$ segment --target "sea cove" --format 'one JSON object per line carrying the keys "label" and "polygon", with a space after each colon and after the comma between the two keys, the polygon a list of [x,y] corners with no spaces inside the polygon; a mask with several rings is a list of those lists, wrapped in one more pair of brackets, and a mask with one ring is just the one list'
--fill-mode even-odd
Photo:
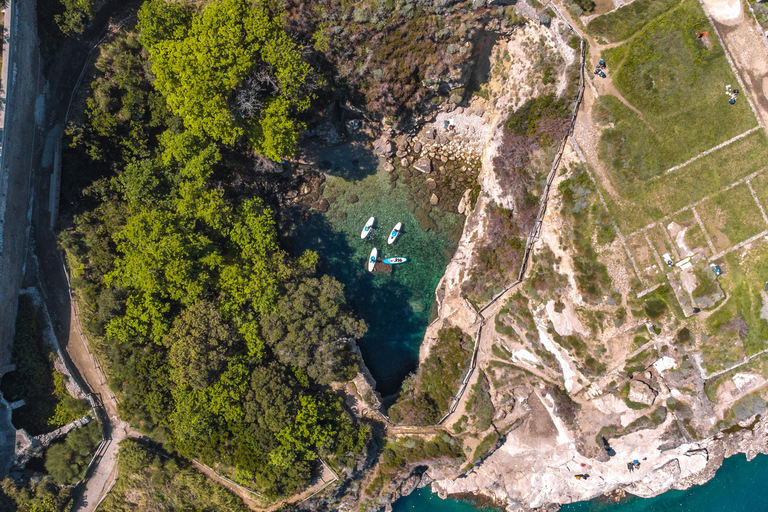
{"label": "sea cove", "polygon": [[[366,363],[377,383],[377,390],[384,396],[395,394],[406,375],[416,368],[419,348],[428,324],[435,316],[435,290],[456,247],[463,224],[463,216],[434,207],[428,210],[412,198],[414,184],[405,184],[402,176],[397,179],[379,165],[379,160],[363,145],[345,144],[323,149],[318,158],[327,175],[322,195],[330,205],[326,212],[312,214],[307,221],[296,227],[297,243],[301,249],[311,249],[319,254],[323,271],[332,275],[344,284],[348,300],[358,316],[368,323],[368,333],[358,342]],[[392,273],[370,274],[364,266],[373,247],[378,248],[379,260],[389,256],[400,256],[408,259],[408,263],[392,266]],[[360,237],[360,231],[370,216],[376,217],[375,230],[364,241]],[[388,234],[397,222],[403,222],[402,232],[393,245],[387,245]]]}

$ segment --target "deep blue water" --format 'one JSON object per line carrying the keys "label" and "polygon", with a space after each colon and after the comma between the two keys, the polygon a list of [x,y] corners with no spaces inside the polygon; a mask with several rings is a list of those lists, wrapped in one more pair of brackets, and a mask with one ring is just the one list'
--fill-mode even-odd
{"label": "deep blue water", "polygon": [[[561,512],[665,512],[669,511],[682,512],[768,512],[768,456],[760,455],[753,461],[747,462],[745,456],[740,454],[726,460],[714,479],[701,486],[697,486],[685,491],[671,491],[655,498],[647,499],[633,498],[624,503],[614,504],[604,504],[597,501],[585,502],[563,506]],[[468,504],[453,500],[441,500],[426,489],[422,490],[396,502],[394,506],[394,512],[473,512],[477,510]]]}

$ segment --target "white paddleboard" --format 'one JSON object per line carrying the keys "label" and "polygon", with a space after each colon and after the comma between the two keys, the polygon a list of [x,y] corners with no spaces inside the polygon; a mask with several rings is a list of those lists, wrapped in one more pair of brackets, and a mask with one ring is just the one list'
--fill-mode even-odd
{"label": "white paddleboard", "polygon": [[371,273],[373,270],[376,262],[377,256],[377,249],[374,247],[371,252],[370,255],[368,262],[368,269]]}
{"label": "white paddleboard", "polygon": [[366,223],[361,233],[361,239],[365,239],[370,233],[372,229],[373,225],[375,221],[375,217],[370,217]]}
{"label": "white paddleboard", "polygon": [[402,227],[402,223],[398,222],[393,229],[389,236],[388,241],[388,245],[391,245],[396,240],[400,233]]}

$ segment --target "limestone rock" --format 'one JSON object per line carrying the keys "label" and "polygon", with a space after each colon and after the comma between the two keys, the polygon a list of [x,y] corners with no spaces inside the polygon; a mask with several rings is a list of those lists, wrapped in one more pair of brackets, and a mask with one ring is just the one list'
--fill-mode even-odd
{"label": "limestone rock", "polygon": [[457,209],[458,213],[461,214],[469,213],[470,204],[472,189],[466,189],[462,197],[459,202]]}
{"label": "limestone rock", "polygon": [[430,173],[432,170],[432,161],[426,158],[420,158],[414,165],[415,169],[416,169],[423,173]]}
{"label": "limestone rock", "polygon": [[391,172],[394,170],[394,166],[393,164],[389,162],[385,162],[383,165],[384,170],[387,172]]}
{"label": "limestone rock", "polygon": [[439,201],[439,200],[438,196],[434,193],[433,193],[430,198],[430,205],[434,206],[438,205]]}
{"label": "limestone rock", "polygon": [[645,382],[637,379],[631,379],[629,388],[628,399],[633,402],[648,405],[652,405],[657,397],[658,392],[652,388]]}
{"label": "limestone rock", "polygon": [[393,142],[383,137],[381,137],[375,141],[373,145],[375,153],[380,156],[386,158],[394,156],[395,148]]}
{"label": "limestone rock", "polygon": [[435,190],[437,187],[437,185],[434,179],[432,178],[428,178],[425,183],[427,189],[430,190]]}
{"label": "limestone rock", "polygon": [[408,167],[409,163],[407,158],[402,158],[400,161],[401,167]]}
{"label": "limestone rock", "polygon": [[398,150],[396,153],[396,157],[401,158],[406,157],[408,153],[407,152],[406,150]]}
{"label": "limestone rock", "polygon": [[418,141],[416,141],[413,147],[414,152],[419,153],[421,153],[422,149],[422,143]]}
{"label": "limestone rock", "polygon": [[327,212],[330,206],[330,204],[328,200],[324,198],[323,198],[318,202],[317,207],[321,212]]}

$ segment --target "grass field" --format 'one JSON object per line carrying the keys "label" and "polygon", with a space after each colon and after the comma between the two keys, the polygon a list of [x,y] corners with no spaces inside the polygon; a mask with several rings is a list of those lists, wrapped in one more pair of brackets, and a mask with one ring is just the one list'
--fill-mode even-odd
{"label": "grass field", "polygon": [[587,29],[591,35],[602,38],[609,42],[616,42],[625,40],[633,35],[641,29],[648,23],[661,15],[671,8],[679,4],[681,0],[636,0],[631,3],[607,14],[592,19],[587,25]]}
{"label": "grass field", "polygon": [[726,302],[715,312],[707,318],[706,325],[714,339],[740,339],[743,344],[746,355],[751,355],[768,347],[768,322],[760,316],[764,303],[768,298],[764,289],[768,273],[768,244],[763,244],[749,252],[749,258],[743,258],[736,252],[726,255],[721,266],[724,272],[719,281],[727,297]]}
{"label": "grass field", "polygon": [[[658,263],[653,253],[644,236],[637,235],[627,240],[627,248],[634,258],[642,277],[646,284],[650,283],[654,283],[661,279],[664,274],[658,271]],[[653,269],[654,264],[657,268]]]}
{"label": "grass field", "polygon": [[646,182],[635,181],[629,186],[616,188],[621,191],[622,197],[616,199],[606,192],[602,193],[616,222],[625,233],[630,233],[648,224],[659,220],[705,197],[716,193],[735,181],[765,168],[768,164],[768,139],[761,129],[672,173],[665,174],[656,179]]}
{"label": "grass field", "polygon": [[[642,113],[642,118],[615,99],[602,98],[595,114],[598,120],[613,123],[614,127],[606,130],[601,140],[604,159],[617,171],[617,180],[622,187],[638,180],[646,180],[756,126],[757,122],[747,102],[742,99],[732,106],[728,103],[724,88],[728,84],[738,84],[735,77],[699,3],[695,0],[684,0],[681,4],[647,25],[627,42],[602,53],[616,88],[628,101]],[[709,31],[710,50],[696,35],[701,31]]]}
{"label": "grass field", "polygon": [[766,224],[756,203],[748,188],[746,182],[700,203],[696,208],[717,251],[722,251],[768,229],[768,225]]}
{"label": "grass field", "polygon": [[751,180],[751,185],[763,207],[764,208],[768,207],[768,176],[764,175],[758,176]]}

